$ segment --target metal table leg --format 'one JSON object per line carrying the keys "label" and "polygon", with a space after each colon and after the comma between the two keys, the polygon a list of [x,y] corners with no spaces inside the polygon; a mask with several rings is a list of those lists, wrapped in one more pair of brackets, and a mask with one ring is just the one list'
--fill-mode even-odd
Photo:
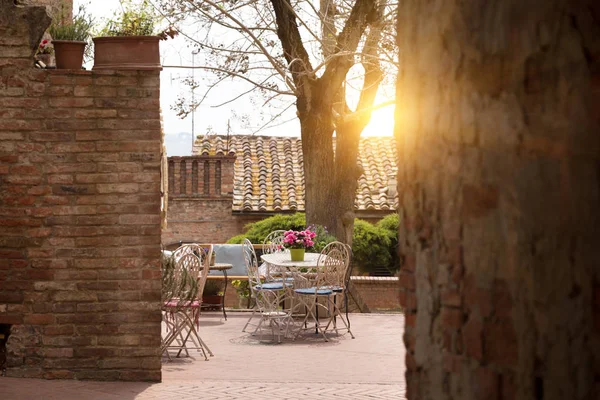
{"label": "metal table leg", "polygon": [[222,299],[222,310],[225,321],[227,321],[227,315],[225,309],[225,297],[228,281],[227,274],[227,270],[225,269],[222,270],[225,280],[225,281]]}

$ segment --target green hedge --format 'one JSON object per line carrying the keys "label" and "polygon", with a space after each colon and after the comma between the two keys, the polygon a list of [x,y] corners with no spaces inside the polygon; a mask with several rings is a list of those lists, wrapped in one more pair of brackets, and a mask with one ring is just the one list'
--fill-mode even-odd
{"label": "green hedge", "polygon": [[260,221],[247,224],[244,228],[246,229],[246,233],[232,237],[226,242],[232,244],[241,244],[244,238],[248,238],[252,244],[262,244],[267,235],[273,231],[278,230],[303,230],[306,224],[305,215],[304,213],[297,213],[293,214],[278,214]]}
{"label": "green hedge", "polygon": [[[394,213],[387,216],[374,225],[364,220],[356,219],[354,224],[352,253],[353,267],[357,270],[364,273],[374,272],[375,268],[385,268],[393,274],[399,267],[397,252],[399,219],[398,214]],[[246,233],[230,238],[226,243],[241,244],[244,238],[248,238],[252,243],[261,244],[269,233],[275,230],[302,230],[306,227],[305,216],[302,212],[293,214],[280,214],[252,223],[245,225]],[[314,251],[321,251],[325,244],[336,239],[328,234],[322,227],[317,227],[318,235]]]}

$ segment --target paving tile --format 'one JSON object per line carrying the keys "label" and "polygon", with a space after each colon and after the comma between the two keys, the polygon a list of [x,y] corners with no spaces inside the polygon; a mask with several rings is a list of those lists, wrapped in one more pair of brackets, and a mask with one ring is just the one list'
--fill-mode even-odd
{"label": "paving tile", "polygon": [[351,316],[352,330],[357,339],[352,339],[347,334],[334,337],[328,342],[308,332],[295,341],[286,340],[281,344],[274,344],[267,335],[262,339],[240,332],[248,317],[248,313],[229,313],[227,322],[218,311],[201,315],[200,334],[216,356],[205,362],[198,352],[172,361],[163,360],[163,383],[105,382],[0,378],[0,398],[13,400],[46,399],[50,400],[143,399],[179,400],[205,398],[210,399],[264,399],[268,398],[287,399],[403,399],[405,391],[404,362],[405,351],[402,340],[404,321],[401,314],[356,314]]}

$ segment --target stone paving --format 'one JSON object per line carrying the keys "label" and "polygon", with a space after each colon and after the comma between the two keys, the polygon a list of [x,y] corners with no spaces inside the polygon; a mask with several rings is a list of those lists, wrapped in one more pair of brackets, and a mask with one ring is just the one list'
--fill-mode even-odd
{"label": "stone paving", "polygon": [[340,335],[327,342],[311,333],[302,334],[297,341],[286,340],[281,344],[271,343],[269,334],[264,336],[265,341],[241,332],[249,313],[229,313],[227,322],[218,311],[202,314],[200,333],[215,355],[207,362],[197,353],[170,362],[163,358],[163,383],[104,382],[0,378],[0,398],[9,400],[42,399],[72,400],[161,399],[265,399],[269,398],[286,399],[403,399],[405,390],[404,375],[404,362],[405,352],[402,340],[404,322],[402,314],[356,314],[351,316],[352,330],[357,339],[351,339],[348,334]]}

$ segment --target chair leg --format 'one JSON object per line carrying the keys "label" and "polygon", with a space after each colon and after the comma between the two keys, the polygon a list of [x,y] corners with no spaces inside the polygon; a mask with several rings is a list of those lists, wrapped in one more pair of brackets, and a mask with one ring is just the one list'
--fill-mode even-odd
{"label": "chair leg", "polygon": [[256,313],[256,309],[255,307],[250,317],[246,323],[242,330],[242,332],[246,332],[246,329],[250,323],[250,322],[254,317]]}

